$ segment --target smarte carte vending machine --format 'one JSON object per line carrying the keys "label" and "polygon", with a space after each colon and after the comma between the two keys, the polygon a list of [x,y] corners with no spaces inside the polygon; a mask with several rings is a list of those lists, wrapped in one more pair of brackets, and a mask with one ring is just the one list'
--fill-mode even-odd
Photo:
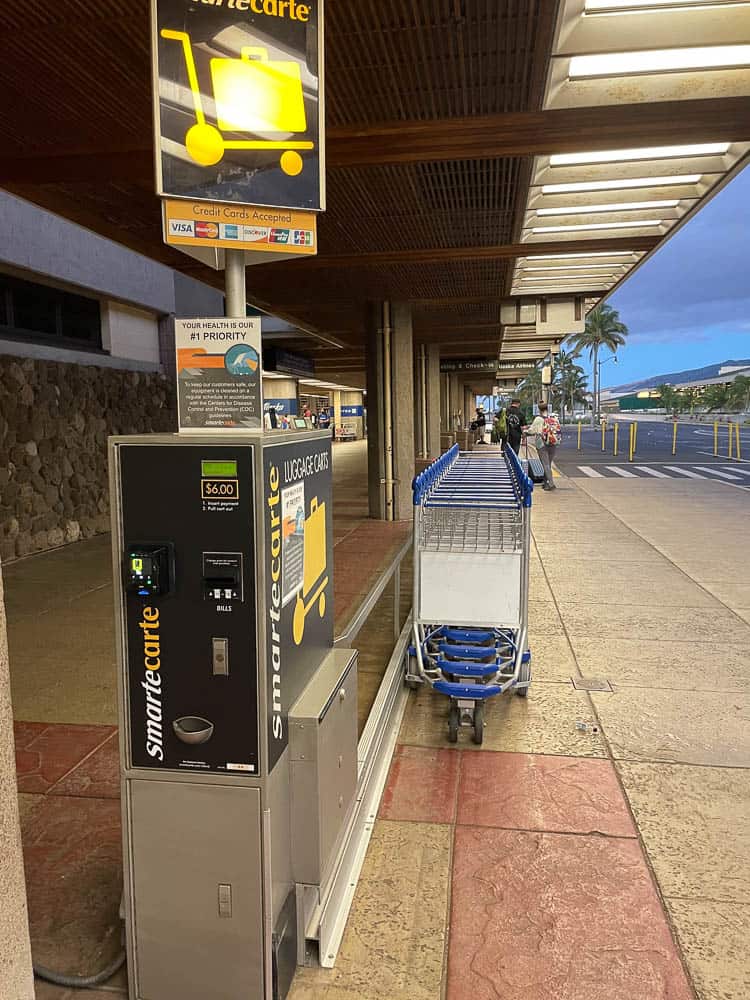
{"label": "smarte carte vending machine", "polygon": [[308,431],[210,435],[153,435],[111,438],[110,457],[118,644],[126,931],[130,1000],[284,1000],[298,961],[307,918],[296,903],[325,887],[355,797],[357,777],[357,693],[355,653],[333,649],[332,490],[330,433]]}

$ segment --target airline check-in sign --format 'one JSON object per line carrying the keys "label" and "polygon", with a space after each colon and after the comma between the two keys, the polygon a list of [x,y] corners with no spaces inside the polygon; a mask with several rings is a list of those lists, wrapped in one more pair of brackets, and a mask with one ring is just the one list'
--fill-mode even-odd
{"label": "airline check-in sign", "polygon": [[158,194],[167,197],[224,203],[316,211],[324,209],[322,38],[322,15],[316,0],[152,0],[157,178]]}

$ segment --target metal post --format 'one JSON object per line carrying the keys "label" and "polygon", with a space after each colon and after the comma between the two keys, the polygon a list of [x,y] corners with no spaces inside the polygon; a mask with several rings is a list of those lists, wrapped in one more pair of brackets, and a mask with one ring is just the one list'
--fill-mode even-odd
{"label": "metal post", "polygon": [[394,574],[394,637],[397,641],[401,631],[400,620],[400,598],[401,576],[401,570],[400,563]]}
{"label": "metal post", "polygon": [[728,458],[733,458],[733,426],[730,421],[728,424]]}
{"label": "metal post", "polygon": [[614,446],[613,455],[616,457],[618,454],[618,444],[619,422],[615,421],[613,430],[614,432]]}
{"label": "metal post", "polygon": [[736,422],[735,426],[736,436],[736,443],[735,452],[737,460],[741,460],[740,441],[740,424]]}
{"label": "metal post", "polygon": [[637,421],[634,421],[634,443],[633,447],[634,455],[637,450],[638,423]]}
{"label": "metal post", "polygon": [[578,421],[578,429],[577,450],[580,451],[581,449],[581,443],[582,425],[582,421]]}
{"label": "metal post", "polygon": [[245,252],[236,250],[226,250],[225,271],[225,309],[227,317],[244,318],[247,314],[246,269]]}
{"label": "metal post", "polygon": [[426,347],[424,344],[420,346],[420,402],[421,428],[421,455],[424,460],[428,458],[427,410],[427,370]]}
{"label": "metal post", "polygon": [[714,456],[718,458],[718,442],[719,424],[717,419],[714,423]]}
{"label": "metal post", "polygon": [[606,422],[601,420],[601,438],[602,436],[601,445],[601,449],[603,453],[605,451],[606,443]]}
{"label": "metal post", "polygon": [[678,430],[678,423],[675,419],[673,430],[673,437],[672,456],[676,455],[677,438]]}
{"label": "metal post", "polygon": [[390,303],[386,301],[383,305],[383,387],[384,409],[385,465],[385,521],[394,521],[394,477],[392,407],[391,339],[390,310]]}
{"label": "metal post", "polygon": [[630,428],[629,453],[629,461],[632,462],[633,461],[634,449],[635,425],[634,423],[631,423]]}

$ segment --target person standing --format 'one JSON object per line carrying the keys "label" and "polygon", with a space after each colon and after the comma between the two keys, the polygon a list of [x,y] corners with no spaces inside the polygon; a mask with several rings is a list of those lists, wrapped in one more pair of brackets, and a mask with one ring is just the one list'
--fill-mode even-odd
{"label": "person standing", "polygon": [[555,415],[550,413],[547,403],[543,402],[539,404],[539,412],[526,432],[527,436],[535,436],[535,445],[544,469],[545,477],[543,489],[549,491],[556,489],[553,478],[552,465],[560,438],[561,433],[559,421]]}
{"label": "person standing", "polygon": [[476,415],[473,423],[473,427],[476,432],[476,439],[475,443],[485,443],[485,437],[486,417],[482,406],[476,407]]}
{"label": "person standing", "polygon": [[506,414],[507,436],[507,443],[518,456],[519,453],[523,431],[526,426],[526,422],[520,407],[520,399],[513,399],[509,408]]}

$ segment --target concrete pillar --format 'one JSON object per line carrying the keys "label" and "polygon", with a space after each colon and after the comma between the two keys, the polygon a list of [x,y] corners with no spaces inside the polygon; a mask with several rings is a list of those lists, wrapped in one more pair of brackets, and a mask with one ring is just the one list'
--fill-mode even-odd
{"label": "concrete pillar", "polygon": [[34,989],[19,815],[9,671],[6,623],[1,579],[0,582],[0,900],[0,936],[2,955],[0,962],[0,997],[16,1000],[34,1000]]}
{"label": "concrete pillar", "polygon": [[357,440],[361,440],[364,436],[364,412],[363,393],[352,391],[341,391],[342,423],[353,430]]}
{"label": "concrete pillar", "polygon": [[462,422],[458,416],[460,410],[461,412],[463,405],[463,397],[459,381],[457,375],[450,375],[450,394],[451,416],[451,430],[455,431],[460,428]]}
{"label": "concrete pillar", "polygon": [[335,436],[336,430],[342,426],[341,401],[341,391],[336,389],[333,393],[334,428],[334,438]]}
{"label": "concrete pillar", "polygon": [[475,412],[475,406],[474,395],[469,386],[464,385],[463,390],[463,424],[464,428],[468,428],[473,419]]}
{"label": "concrete pillar", "polygon": [[390,303],[390,366],[387,372],[384,363],[384,339],[383,304],[373,304],[368,311],[367,333],[368,459],[368,472],[370,516],[387,520],[386,499],[387,438],[385,422],[385,379],[390,381],[393,477],[393,520],[408,520],[412,519],[412,498],[411,487],[415,465],[414,410],[414,374],[411,308],[407,303]]}
{"label": "concrete pillar", "polygon": [[449,390],[449,374],[440,374],[440,414],[441,430],[447,432],[451,430]]}
{"label": "concrete pillar", "polygon": [[441,388],[440,361],[440,347],[437,343],[428,347],[427,368],[427,421],[428,455],[432,460],[436,458],[441,454],[440,444],[441,422]]}

